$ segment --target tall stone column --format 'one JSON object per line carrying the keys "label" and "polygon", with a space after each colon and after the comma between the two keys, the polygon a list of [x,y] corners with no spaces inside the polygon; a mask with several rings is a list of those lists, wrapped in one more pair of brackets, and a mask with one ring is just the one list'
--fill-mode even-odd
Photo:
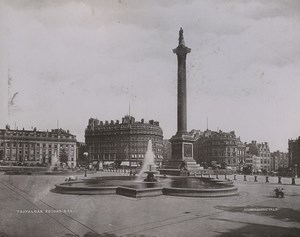
{"label": "tall stone column", "polygon": [[179,35],[179,44],[176,49],[173,49],[173,52],[177,55],[178,65],[177,81],[178,85],[177,104],[177,133],[182,134],[187,133],[187,104],[186,83],[186,55],[191,52],[191,49],[185,46],[183,34],[183,30],[184,29],[180,28]]}
{"label": "tall stone column", "polygon": [[195,172],[199,167],[199,166],[193,158],[193,146],[194,138],[189,135],[187,131],[187,102],[186,79],[186,58],[187,54],[191,52],[191,49],[185,46],[182,27],[180,28],[179,35],[179,43],[176,49],[173,49],[173,51],[177,56],[178,63],[177,82],[178,87],[177,102],[177,131],[176,135],[171,138],[172,148],[172,159],[168,163],[166,168],[180,168],[182,169],[184,165],[189,171]]}

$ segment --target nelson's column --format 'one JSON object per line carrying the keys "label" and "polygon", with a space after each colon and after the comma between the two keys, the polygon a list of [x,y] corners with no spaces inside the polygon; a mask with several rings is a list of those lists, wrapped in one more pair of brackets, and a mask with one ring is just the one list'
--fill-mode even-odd
{"label": "nelson's column", "polygon": [[193,158],[193,146],[194,138],[189,135],[187,131],[187,102],[186,79],[186,58],[187,54],[191,52],[191,49],[185,46],[183,34],[183,30],[184,29],[180,28],[179,35],[179,45],[173,51],[177,56],[178,64],[177,83],[178,83],[177,106],[177,133],[171,138],[172,148],[172,159],[167,162],[166,168],[182,168],[185,162],[185,167],[190,171],[196,171],[200,166]]}

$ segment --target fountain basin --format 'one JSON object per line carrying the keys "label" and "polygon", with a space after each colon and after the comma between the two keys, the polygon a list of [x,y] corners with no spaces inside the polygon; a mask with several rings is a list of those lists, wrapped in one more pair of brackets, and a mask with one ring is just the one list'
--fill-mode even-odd
{"label": "fountain basin", "polygon": [[55,190],[60,193],[66,194],[85,195],[97,195],[112,194],[116,194],[116,189],[118,188],[117,186],[99,187],[85,187],[84,185],[82,186],[71,186],[75,183],[80,184],[84,184],[84,182],[80,181],[69,181],[71,182],[55,185]]}
{"label": "fountain basin", "polygon": [[190,177],[159,177],[157,182],[142,182],[131,176],[106,176],[104,177],[100,177],[78,181],[73,181],[57,184],[55,190],[60,193],[68,194],[91,195],[115,194],[138,198],[163,195],[167,195],[189,197],[220,197],[236,195],[238,194],[238,189],[234,186],[232,181],[221,181],[210,178]]}
{"label": "fountain basin", "polygon": [[163,187],[144,188],[136,189],[137,188],[125,187],[118,187],[116,190],[116,194],[125,196],[130,197],[139,198],[146,197],[150,197],[159,196],[163,194]]}
{"label": "fountain basin", "polygon": [[212,189],[199,189],[179,188],[164,188],[163,190],[163,194],[166,195],[176,196],[189,197],[222,197],[238,195],[238,188],[236,187],[226,187],[228,188]]}

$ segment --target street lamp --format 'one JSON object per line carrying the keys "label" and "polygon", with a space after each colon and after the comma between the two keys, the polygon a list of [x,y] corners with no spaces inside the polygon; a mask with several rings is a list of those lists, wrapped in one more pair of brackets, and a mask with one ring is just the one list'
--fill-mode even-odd
{"label": "street lamp", "polygon": [[88,152],[84,152],[83,154],[85,158],[85,173],[84,177],[87,177],[87,164]]}

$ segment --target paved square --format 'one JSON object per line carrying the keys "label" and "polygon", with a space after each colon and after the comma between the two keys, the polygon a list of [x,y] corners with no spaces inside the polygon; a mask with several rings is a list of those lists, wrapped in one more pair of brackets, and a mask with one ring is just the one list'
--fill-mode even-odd
{"label": "paved square", "polygon": [[[64,181],[65,176],[10,176],[0,173],[0,180],[1,189],[0,194],[0,236],[14,237],[25,236],[55,236],[59,237],[76,236],[94,237],[105,236],[109,237],[128,236],[157,236],[161,237],[176,236],[218,236],[223,237],[228,236],[300,236],[300,179],[296,180],[297,185],[290,185],[290,179],[282,179],[282,186],[285,190],[285,198],[275,198],[273,191],[278,185],[275,178],[270,178],[271,183],[265,184],[265,177],[258,177],[258,183],[253,182],[253,177],[249,177],[247,182],[243,181],[243,177],[239,176],[235,184],[239,189],[239,196],[220,198],[189,198],[166,196],[138,199],[115,195],[68,195],[51,192],[55,185]],[[113,173],[98,172],[95,176],[108,175],[116,175]]]}

